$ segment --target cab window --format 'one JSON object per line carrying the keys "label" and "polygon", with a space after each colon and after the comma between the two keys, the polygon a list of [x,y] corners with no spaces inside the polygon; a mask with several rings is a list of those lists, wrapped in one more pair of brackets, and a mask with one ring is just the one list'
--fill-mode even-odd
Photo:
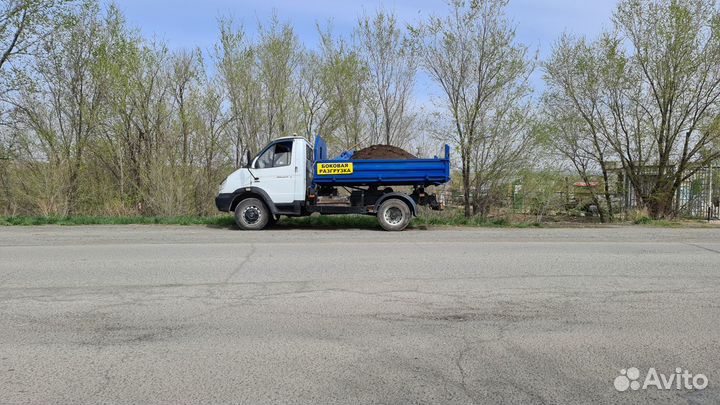
{"label": "cab window", "polygon": [[290,165],[292,152],[292,141],[282,141],[274,144],[267,148],[258,158],[255,167],[259,169],[265,168],[280,167]]}

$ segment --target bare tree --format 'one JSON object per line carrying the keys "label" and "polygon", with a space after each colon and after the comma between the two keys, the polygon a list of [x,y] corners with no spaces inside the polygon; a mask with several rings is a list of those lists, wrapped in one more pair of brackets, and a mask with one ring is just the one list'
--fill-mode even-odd
{"label": "bare tree", "polygon": [[365,121],[365,105],[366,91],[368,80],[368,69],[357,50],[341,38],[334,36],[329,29],[325,31],[319,30],[321,38],[321,50],[320,55],[323,96],[326,101],[327,112],[326,119],[323,125],[324,135],[328,136],[332,143],[345,150],[356,148],[368,142],[365,132],[367,125]]}
{"label": "bare tree", "polygon": [[303,132],[308,139],[321,132],[329,116],[326,100],[323,93],[322,70],[321,59],[317,54],[311,51],[306,51],[301,54],[302,61],[300,65],[299,79],[297,82],[297,93],[300,103],[302,109],[301,114],[301,119],[303,123]]}
{"label": "bare tree", "polygon": [[[572,168],[587,186],[593,204],[597,207],[601,222],[613,219],[613,205],[607,177],[607,158],[610,147],[606,143],[589,133],[584,120],[573,112],[572,108],[554,100],[548,100],[546,96],[543,121],[537,128],[539,141],[548,148],[551,156],[555,156],[570,164]],[[604,202],[593,186],[593,175],[599,170],[603,173],[604,185],[603,190]]]}
{"label": "bare tree", "polygon": [[274,15],[269,27],[259,25],[260,40],[257,46],[257,60],[264,105],[264,125],[267,138],[271,138],[286,135],[296,130],[301,126],[297,114],[297,108],[296,99],[293,91],[300,59],[299,42],[290,24],[281,24]]}
{"label": "bare tree", "polygon": [[[588,126],[595,126],[612,148],[619,159],[640,203],[646,207],[653,218],[672,217],[676,212],[673,200],[681,184],[710,162],[720,157],[718,142],[720,130],[720,15],[715,0],[624,0],[619,3],[613,19],[614,29],[589,46],[596,57],[590,60],[574,50],[582,48],[577,39],[562,45],[555,53],[566,52],[571,56],[559,60],[558,68],[567,72],[565,85],[558,87],[568,99],[577,98],[573,103],[577,111],[585,111],[584,118]],[[595,90],[573,93],[573,89],[583,88],[583,70],[600,72]],[[582,69],[576,67],[588,63],[592,64]]]}
{"label": "bare tree", "polygon": [[208,215],[215,210],[213,199],[217,190],[216,186],[221,180],[224,174],[222,170],[228,161],[226,151],[229,145],[228,139],[225,135],[231,122],[229,115],[223,105],[225,99],[222,86],[217,79],[208,78],[203,70],[201,84],[195,91],[194,98],[196,102],[194,121],[197,129],[197,136],[193,147],[199,172],[195,176],[195,211],[202,215]]}
{"label": "bare tree", "polygon": [[192,137],[191,130],[192,132],[188,109],[188,94],[192,92],[197,84],[200,74],[198,70],[201,59],[199,51],[192,52],[180,51],[172,56],[172,70],[171,79],[173,90],[173,94],[179,115],[179,130],[182,140],[182,148],[181,153],[183,166],[189,163],[189,158],[191,145],[189,143]]}
{"label": "bare tree", "polygon": [[[7,115],[13,103],[13,94],[19,90],[22,83],[28,80],[27,75],[27,69],[24,58],[33,54],[40,39],[52,32],[57,23],[62,21],[72,7],[73,2],[66,0],[5,0],[0,3],[0,126],[10,126],[14,124]],[[12,131],[0,128],[0,165],[4,166],[10,158],[16,145],[16,140],[12,135]]]}
{"label": "bare tree", "polygon": [[371,114],[371,123],[375,134],[373,142],[384,142],[389,145],[404,146],[412,135],[410,128],[414,117],[410,109],[410,101],[415,80],[417,65],[415,50],[410,44],[399,27],[395,15],[380,10],[374,17],[365,16],[360,19],[356,32],[362,57],[367,65],[369,76],[368,91],[366,95]]}
{"label": "bare tree", "polygon": [[[104,37],[103,24],[98,17],[99,6],[87,6],[74,16],[75,24],[66,24],[64,28],[42,39],[43,54],[36,55],[33,75],[38,79],[36,84],[23,88],[20,100],[14,105],[23,133],[23,147],[26,154],[42,161],[48,161],[50,166],[36,167],[38,175],[45,173],[55,178],[56,200],[51,203],[50,212],[69,214],[76,210],[80,194],[79,190],[82,177],[83,164],[90,138],[97,127],[104,107],[107,94],[102,71],[107,65],[102,64],[100,59],[96,59]],[[116,8],[111,8],[107,17],[108,21],[120,18]]]}
{"label": "bare tree", "polygon": [[54,19],[61,19],[62,15],[69,10],[69,6],[74,2],[67,0],[5,0],[0,7],[0,73],[12,59],[32,52],[32,46],[54,27]]}
{"label": "bare tree", "polygon": [[234,27],[232,20],[220,20],[220,42],[216,46],[215,53],[219,75],[230,103],[230,116],[231,122],[228,127],[233,142],[235,167],[239,167],[246,151],[256,152],[265,138],[261,138],[262,109],[261,102],[261,89],[259,79],[259,72],[256,62],[256,49],[246,41],[244,29]]}
{"label": "bare tree", "polygon": [[522,164],[531,141],[532,107],[529,100],[530,90],[527,81],[535,65],[527,57],[527,47],[515,43],[515,33],[504,16],[505,0],[482,0],[474,1],[452,0],[450,16],[444,17],[431,17],[428,22],[414,29],[417,44],[420,48],[421,64],[442,90],[445,96],[445,105],[454,129],[450,139],[457,145],[460,154],[465,212],[466,217],[476,213],[485,214],[492,189],[510,177]]}
{"label": "bare tree", "polygon": [[602,221],[613,219],[613,208],[608,169],[608,159],[615,156],[611,146],[602,132],[604,126],[598,114],[601,108],[601,72],[598,67],[603,56],[590,47],[582,40],[578,40],[565,33],[555,46],[552,56],[544,65],[544,77],[547,87],[543,100],[546,122],[546,143],[556,152],[570,161],[585,183],[589,183],[590,172],[595,169],[600,170],[603,180],[603,191],[606,210],[603,210],[595,192],[590,188],[593,201],[599,209]]}

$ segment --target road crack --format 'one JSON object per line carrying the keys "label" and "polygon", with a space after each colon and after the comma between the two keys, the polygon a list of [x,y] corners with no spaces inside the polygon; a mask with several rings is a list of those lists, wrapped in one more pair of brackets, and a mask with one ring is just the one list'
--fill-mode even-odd
{"label": "road crack", "polygon": [[455,360],[455,364],[460,374],[460,380],[458,384],[464,395],[469,398],[473,404],[479,403],[477,399],[474,395],[472,391],[467,384],[467,372],[463,366],[463,361],[466,355],[473,349],[470,343],[467,339],[463,339],[464,346],[459,352]]}
{"label": "road crack", "polygon": [[691,243],[686,243],[686,245],[701,249],[715,253],[720,254],[720,251],[715,249],[709,248],[699,245]]}
{"label": "road crack", "polygon": [[225,279],[222,284],[228,284],[232,278],[238,274],[247,264],[250,261],[256,250],[255,244],[250,243],[250,249],[241,262]]}

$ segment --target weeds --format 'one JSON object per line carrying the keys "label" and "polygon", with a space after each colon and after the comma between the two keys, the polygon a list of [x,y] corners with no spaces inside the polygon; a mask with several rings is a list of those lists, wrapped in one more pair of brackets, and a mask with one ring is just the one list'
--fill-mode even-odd
{"label": "weeds", "polygon": [[[234,219],[231,214],[205,217],[193,216],[174,216],[170,217],[154,216],[20,216],[0,217],[0,226],[73,225],[128,225],[132,224],[185,225],[201,225],[221,227],[235,227]],[[505,217],[493,218],[473,217],[467,218],[462,215],[445,213],[427,212],[422,212],[418,217],[413,219],[408,228],[422,229],[428,227],[479,227],[502,228],[522,228],[543,227],[544,223],[534,222],[524,222]],[[275,227],[282,228],[316,228],[381,229],[375,216],[364,215],[325,215],[293,218],[283,217]],[[704,221],[684,221],[655,220],[643,215],[639,215],[626,222],[617,224],[629,224],[658,227],[693,227],[706,225]],[[561,222],[548,224],[551,225],[563,225]],[[571,226],[578,224],[567,224]]]}
{"label": "weeds", "polygon": [[18,225],[22,226],[43,225],[113,225],[146,224],[181,225],[215,225],[220,226],[234,224],[233,217],[221,216],[205,217],[183,216],[168,217],[126,216],[112,217],[104,216],[14,216],[12,217],[0,217],[0,225]]}
{"label": "weeds", "polygon": [[[109,216],[24,216],[0,217],[0,225],[32,226],[39,225],[118,225],[141,224],[186,225],[234,226],[234,218],[230,215],[205,217],[185,216],[166,217],[126,216],[113,217]],[[284,217],[278,222],[277,227],[296,228],[341,228],[378,229],[379,225],[375,217],[366,215],[328,215],[291,218]],[[409,228],[414,228],[430,226],[458,226],[481,227],[535,227],[542,225],[538,223],[514,223],[505,218],[485,219],[477,217],[467,218],[460,216],[442,216],[422,215],[412,221]]]}

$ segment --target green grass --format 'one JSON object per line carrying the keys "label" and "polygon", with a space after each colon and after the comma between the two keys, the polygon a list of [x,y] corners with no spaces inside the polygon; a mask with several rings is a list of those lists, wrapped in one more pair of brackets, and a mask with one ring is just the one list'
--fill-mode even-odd
{"label": "green grass", "polygon": [[102,216],[14,216],[10,217],[0,217],[0,225],[17,225],[21,226],[44,225],[116,225],[139,224],[189,225],[207,225],[226,226],[234,224],[233,218],[229,216],[218,216],[206,217],[184,216],[163,217],[155,216],[132,216],[124,217]]}
{"label": "green grass", "polygon": [[[22,216],[0,217],[0,226],[62,225],[66,226],[79,225],[118,225],[141,224],[184,225],[201,225],[227,227],[234,227],[234,218],[230,215],[204,217],[188,216],[163,217],[159,216],[127,216],[123,217],[103,216]],[[316,216],[292,218],[283,217],[276,227],[283,228],[338,228],[381,229],[375,216],[355,215],[327,215],[325,216]],[[505,219],[495,219],[465,218],[461,216],[422,216],[412,221],[409,228],[422,228],[430,226],[504,227],[517,227],[521,228],[543,226],[538,223],[511,223]]]}
{"label": "green grass", "polygon": [[653,227],[672,228],[682,228],[703,226],[709,223],[705,220],[698,220],[700,219],[692,220],[687,219],[685,220],[675,220],[653,219],[646,217],[642,217],[631,222],[636,225],[640,225]]}
{"label": "green grass", "polygon": [[641,216],[633,221],[634,224],[639,225],[644,225],[649,224],[654,221],[650,218],[646,216]]}
{"label": "green grass", "polygon": [[467,218],[461,215],[447,217],[449,216],[427,215],[429,216],[421,216],[415,219],[412,225],[416,226],[420,225],[431,226],[454,226],[477,227],[496,227],[500,228],[507,227],[521,228],[538,227],[542,227],[542,224],[537,222],[512,222],[505,218],[483,218],[478,216]]}
{"label": "green grass", "polygon": [[[118,216],[20,216],[0,217],[0,226],[70,225],[118,225],[141,224],[180,225],[200,225],[220,227],[235,227],[233,215],[224,215],[203,217],[195,216]],[[513,222],[504,218],[486,218],[476,217],[466,218],[461,215],[448,215],[444,213],[431,212],[422,214],[411,222],[409,229],[423,229],[429,227],[441,227],[445,226],[460,227],[521,228],[542,227],[545,225],[537,222]],[[277,228],[364,229],[381,229],[375,216],[353,215],[327,215],[292,218],[283,217],[278,223]],[[655,220],[645,217],[640,217],[633,221],[624,223],[644,226],[674,228],[681,227],[694,227],[706,225],[705,221],[691,221]]]}

